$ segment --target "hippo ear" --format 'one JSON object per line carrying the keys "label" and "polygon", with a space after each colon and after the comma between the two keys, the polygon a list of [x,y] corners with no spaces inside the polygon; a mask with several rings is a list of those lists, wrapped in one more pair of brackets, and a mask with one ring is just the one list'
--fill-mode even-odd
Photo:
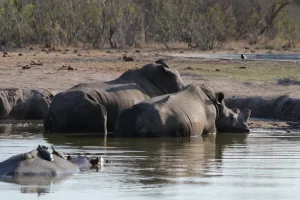
{"label": "hippo ear", "polygon": [[222,104],[223,101],[225,96],[224,93],[220,92],[219,92],[215,94],[216,96],[216,100],[217,104]]}

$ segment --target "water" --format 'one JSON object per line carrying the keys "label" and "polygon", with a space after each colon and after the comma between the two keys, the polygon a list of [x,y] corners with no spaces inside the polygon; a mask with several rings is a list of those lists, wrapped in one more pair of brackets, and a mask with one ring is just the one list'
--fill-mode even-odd
{"label": "water", "polygon": [[34,185],[0,182],[0,189],[1,199],[59,199],[159,199],[224,199],[232,200],[243,199],[299,199],[300,195],[298,187],[300,183],[300,134],[260,129],[254,130],[248,135],[230,134],[184,139],[176,138],[154,139],[119,139],[107,138],[107,142],[101,137],[91,135],[84,137],[77,135],[60,135],[42,134],[42,128],[39,122],[23,123],[0,124],[0,161],[16,154],[26,152],[37,147],[37,144],[55,145],[58,150],[68,153],[85,153],[100,154],[106,159],[114,162],[107,165],[99,172],[92,171],[76,174],[63,180],[57,180],[47,181],[43,184]]}
{"label": "water", "polygon": [[[241,60],[241,54],[233,54],[221,53],[217,53],[211,54],[213,53],[186,53],[182,54],[174,53],[164,53],[163,55],[167,56],[176,57],[181,57],[193,59],[217,59],[236,60]],[[279,54],[271,53],[268,53],[264,54],[245,54],[247,58],[247,60],[255,60],[274,61],[288,61],[299,62],[300,60],[300,54]]]}

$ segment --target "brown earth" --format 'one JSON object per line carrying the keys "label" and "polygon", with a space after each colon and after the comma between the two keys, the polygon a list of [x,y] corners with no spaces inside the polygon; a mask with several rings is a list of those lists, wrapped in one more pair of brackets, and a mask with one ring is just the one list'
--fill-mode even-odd
{"label": "brown earth", "polygon": [[[243,80],[235,79],[229,76],[208,75],[199,73],[195,74],[190,66],[195,66],[200,65],[209,67],[200,69],[215,71],[223,65],[231,65],[235,67],[244,65],[241,61],[223,60],[211,60],[179,58],[162,57],[163,52],[139,50],[140,52],[131,49],[125,52],[116,50],[112,51],[79,49],[70,48],[68,49],[47,49],[35,48],[32,50],[26,49],[16,50],[7,54],[0,54],[0,89],[7,88],[44,88],[58,91],[67,89],[76,84],[84,82],[91,82],[106,81],[117,78],[120,74],[129,69],[137,68],[161,58],[166,60],[169,65],[179,70],[181,73],[185,82],[197,84],[205,83],[212,87],[215,91],[220,91],[224,92],[226,96],[239,96],[243,97],[248,96],[277,97],[283,95],[291,95],[289,96],[300,98],[300,84],[284,85],[278,85],[276,80],[263,80]],[[284,122],[260,123],[253,121],[250,127],[260,127],[258,126],[268,127],[275,123],[274,127],[285,126]],[[274,66],[277,62],[265,61],[249,61],[253,65]],[[279,64],[281,69],[300,66],[299,63],[283,62]],[[129,56],[133,57],[134,62],[126,62],[121,58],[125,53]],[[244,73],[243,68],[239,73]]]}

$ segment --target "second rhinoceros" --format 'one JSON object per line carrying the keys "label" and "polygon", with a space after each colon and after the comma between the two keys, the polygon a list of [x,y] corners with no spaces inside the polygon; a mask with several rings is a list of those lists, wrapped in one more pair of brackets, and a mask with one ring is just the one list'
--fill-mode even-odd
{"label": "second rhinoceros", "polygon": [[224,102],[224,93],[214,93],[212,89],[204,85],[200,86],[192,85],[188,85],[185,89],[173,94],[169,94],[153,98],[142,102],[124,110],[120,115],[116,123],[114,134],[115,137],[186,137],[200,135],[203,133],[230,132],[249,132],[247,121],[250,116],[251,111],[246,109],[242,111],[227,108]]}

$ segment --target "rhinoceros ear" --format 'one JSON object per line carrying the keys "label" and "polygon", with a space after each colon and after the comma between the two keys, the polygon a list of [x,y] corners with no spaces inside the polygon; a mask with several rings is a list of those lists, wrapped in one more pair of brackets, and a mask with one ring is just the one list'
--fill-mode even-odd
{"label": "rhinoceros ear", "polygon": [[216,101],[218,104],[222,104],[222,100],[223,101],[225,96],[224,93],[220,92],[219,92],[215,94],[216,96]]}
{"label": "rhinoceros ear", "polygon": [[158,64],[159,64],[166,68],[170,68],[165,62],[164,60],[160,59],[156,61],[154,62]]}
{"label": "rhinoceros ear", "polygon": [[164,71],[167,75],[174,75],[174,72],[169,68],[167,68],[162,65],[158,65],[157,67]]}

